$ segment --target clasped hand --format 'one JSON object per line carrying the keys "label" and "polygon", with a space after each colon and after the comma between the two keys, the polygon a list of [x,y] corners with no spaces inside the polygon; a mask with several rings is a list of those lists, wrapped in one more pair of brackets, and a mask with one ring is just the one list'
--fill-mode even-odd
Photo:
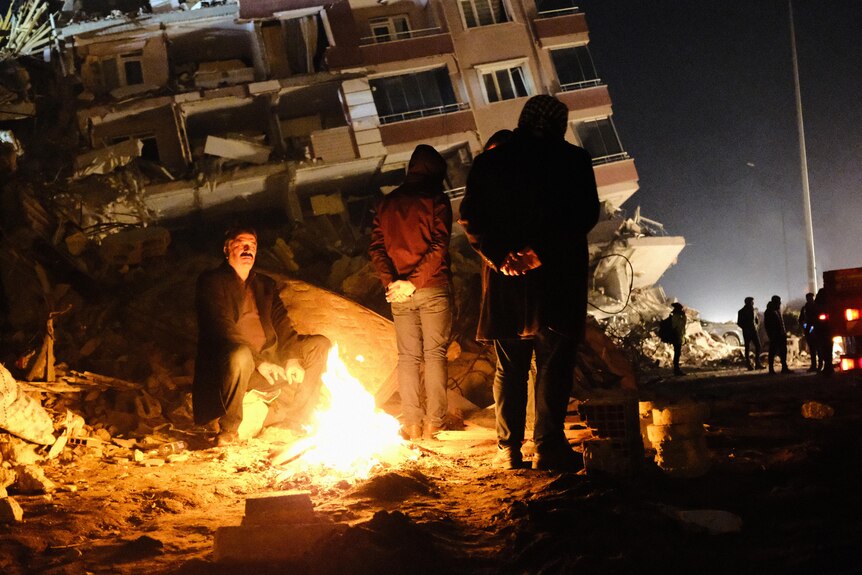
{"label": "clasped hand", "polygon": [[263,362],[256,369],[270,385],[274,385],[277,381],[286,380],[291,384],[303,382],[305,372],[298,359],[291,359],[286,362],[284,366],[269,362]]}
{"label": "clasped hand", "polygon": [[510,252],[506,257],[500,269],[501,273],[508,276],[517,276],[522,275],[531,270],[540,267],[542,264],[538,256],[532,248],[527,247],[517,252]]}
{"label": "clasped hand", "polygon": [[398,303],[407,301],[412,294],[416,291],[416,287],[408,280],[397,280],[387,285],[386,296],[386,301],[392,303]]}

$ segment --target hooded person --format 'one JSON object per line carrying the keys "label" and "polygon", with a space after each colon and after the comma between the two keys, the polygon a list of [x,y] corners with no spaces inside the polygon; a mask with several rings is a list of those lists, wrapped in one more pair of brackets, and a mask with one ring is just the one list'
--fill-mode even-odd
{"label": "hooded person", "polygon": [[[452,293],[449,248],[452,226],[452,208],[443,186],[447,165],[445,159],[431,146],[422,144],[416,147],[410,159],[404,183],[383,198],[377,207],[372,228],[369,255],[377,275],[386,290],[386,299],[390,303],[395,326],[398,354],[397,371],[402,414],[402,435],[409,440],[432,439],[447,426],[447,352],[452,325]],[[420,373],[424,364],[424,384]]]}
{"label": "hooded person", "polygon": [[575,360],[585,329],[588,277],[587,234],[598,220],[599,202],[591,158],[585,150],[565,141],[569,109],[554,97],[543,95],[528,99],[511,138],[476,157],[468,177],[465,196],[460,206],[460,218],[471,244],[483,259],[482,294],[477,340],[494,342],[497,359],[494,389],[499,465],[505,468],[524,467],[521,448],[525,436],[528,378],[533,352],[536,356],[534,441],[536,445],[534,468],[568,470],[582,465],[582,460],[571,448],[564,434],[564,421],[572,388]]}

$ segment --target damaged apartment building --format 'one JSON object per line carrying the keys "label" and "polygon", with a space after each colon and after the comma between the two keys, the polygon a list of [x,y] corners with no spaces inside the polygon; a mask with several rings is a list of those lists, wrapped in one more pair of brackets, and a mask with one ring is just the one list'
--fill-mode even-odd
{"label": "damaged apartment building", "polygon": [[639,216],[627,217],[620,207],[638,190],[638,174],[614,127],[611,98],[592,62],[586,16],[568,0],[267,0],[187,4],[166,0],[134,15],[70,20],[54,27],[56,60],[66,77],[78,81],[77,127],[88,148],[76,157],[75,176],[79,181],[130,164],[144,166],[114,201],[89,202],[83,192],[76,200],[82,228],[111,221],[145,226],[197,213],[265,208],[283,210],[291,222],[323,221],[338,235],[358,234],[374,197],[400,183],[409,154],[418,143],[432,144],[449,162],[448,188],[456,211],[472,158],[495,131],[514,127],[525,100],[536,94],[553,94],[569,107],[568,140],[587,149],[592,155],[604,217],[590,237],[596,291],[624,301],[630,288],[650,288],[675,260],[685,241],[665,234],[660,224]]}

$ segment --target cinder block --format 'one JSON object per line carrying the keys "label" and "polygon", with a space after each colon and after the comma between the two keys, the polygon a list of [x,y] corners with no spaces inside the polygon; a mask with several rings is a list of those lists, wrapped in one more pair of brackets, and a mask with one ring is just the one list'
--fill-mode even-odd
{"label": "cinder block", "polygon": [[309,491],[282,491],[266,493],[250,497],[246,499],[245,515],[242,522],[242,526],[259,525],[265,525],[270,526],[280,524],[306,524],[316,522]]}
{"label": "cinder block", "polygon": [[334,523],[313,523],[307,524],[236,526],[221,527],[216,531],[214,539],[214,561],[221,563],[240,562],[244,563],[300,560],[307,553],[320,541],[337,533],[347,530],[347,525]]}

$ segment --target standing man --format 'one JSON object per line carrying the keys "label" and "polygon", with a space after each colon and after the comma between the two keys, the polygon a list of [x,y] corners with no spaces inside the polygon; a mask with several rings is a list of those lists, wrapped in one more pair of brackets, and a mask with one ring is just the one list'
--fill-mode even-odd
{"label": "standing man", "polygon": [[770,375],[775,373],[774,364],[774,360],[777,355],[780,360],[782,368],[781,373],[792,373],[787,364],[787,335],[780,308],[781,300],[778,295],[773,295],[770,301],[767,305],[764,315],[764,322],[767,335],[769,339],[768,358],[768,367]]}
{"label": "standing man", "polygon": [[673,334],[673,339],[672,344],[674,353],[673,358],[673,364],[674,374],[680,376],[685,375],[680,366],[681,350],[685,340],[686,325],[687,321],[684,308],[681,303],[675,302],[672,306],[672,310],[670,315]]}
{"label": "standing man", "polygon": [[[395,325],[398,354],[397,369],[402,410],[402,434],[409,440],[431,439],[444,428],[448,409],[447,398],[448,367],[446,354],[452,326],[452,297],[449,249],[453,217],[451,203],[443,188],[447,165],[444,159],[433,147],[424,144],[416,147],[410,159],[404,183],[385,197],[378,206],[373,224],[369,254],[377,274],[386,290],[386,300],[390,302]],[[424,391],[420,371],[424,362]],[[423,394],[426,400],[426,407],[421,406]]]}
{"label": "standing man", "polygon": [[802,328],[805,339],[809,352],[811,363],[808,371],[813,372],[818,371],[818,343],[814,332],[817,315],[815,300],[815,295],[810,292],[806,294],[806,302],[802,307],[799,314],[799,323]]}
{"label": "standing man", "polygon": [[237,432],[243,417],[242,399],[249,389],[276,391],[278,395],[270,404],[264,426],[279,424],[294,429],[308,423],[319,398],[321,378],[331,344],[326,337],[319,335],[300,335],[294,330],[273,279],[253,270],[257,249],[257,233],[252,227],[238,227],[227,230],[223,249],[225,261],[217,268],[203,272],[197,281],[196,300],[199,334],[193,386],[193,403],[195,422],[202,425],[218,419],[219,427],[216,446],[230,445],[238,440]]}
{"label": "standing man", "polygon": [[[753,305],[754,301],[754,297],[746,297],[744,300],[744,305],[738,312],[737,325],[741,328],[744,341],[744,353],[745,360],[748,370],[761,369],[764,367],[760,360],[760,356],[762,349],[758,332],[759,320],[757,312]],[[750,344],[753,348],[754,354],[754,363],[753,366],[749,358],[749,348]]]}
{"label": "standing man", "polygon": [[494,389],[498,446],[497,463],[508,469],[524,467],[521,448],[525,433],[528,379],[533,352],[536,356],[534,440],[536,447],[535,469],[575,470],[583,466],[582,458],[572,450],[564,434],[564,422],[572,386],[578,346],[584,338],[588,272],[587,234],[598,220],[599,203],[591,159],[586,151],[565,141],[568,111],[563,103],[549,95],[531,97],[524,106],[512,139],[477,156],[470,172],[460,215],[471,244],[483,258],[483,290],[477,339],[494,342],[497,359]]}

